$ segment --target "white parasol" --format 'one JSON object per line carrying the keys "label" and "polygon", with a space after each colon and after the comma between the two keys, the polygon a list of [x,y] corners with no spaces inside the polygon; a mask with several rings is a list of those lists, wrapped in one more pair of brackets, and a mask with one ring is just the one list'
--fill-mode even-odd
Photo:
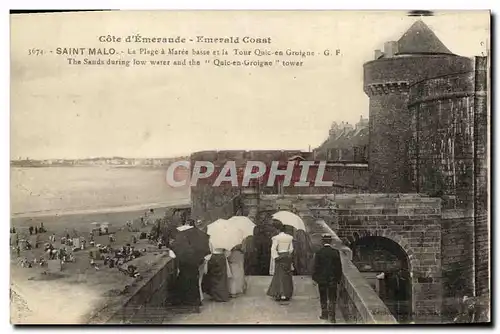
{"label": "white parasol", "polygon": [[230,221],[222,219],[219,219],[212,223],[207,226],[207,233],[210,237],[210,242],[213,249],[220,248],[227,250],[231,250],[233,248],[237,245],[241,244],[244,238],[243,231]]}
{"label": "white parasol", "polygon": [[235,225],[239,229],[243,232],[243,237],[245,238],[249,236],[253,235],[253,232],[256,225],[247,217],[243,216],[232,216],[228,221]]}
{"label": "white parasol", "polygon": [[304,230],[305,232],[305,225],[303,221],[300,217],[293,213],[288,211],[280,211],[271,216],[275,219],[281,221],[282,224],[292,226],[296,229],[299,230]]}

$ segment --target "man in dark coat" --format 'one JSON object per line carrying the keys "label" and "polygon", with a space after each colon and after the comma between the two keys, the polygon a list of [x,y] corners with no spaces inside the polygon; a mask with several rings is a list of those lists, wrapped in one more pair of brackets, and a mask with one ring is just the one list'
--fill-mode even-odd
{"label": "man in dark coat", "polygon": [[320,297],[321,311],[320,319],[327,320],[329,319],[332,323],[336,323],[335,314],[337,294],[337,288],[342,276],[342,264],[339,251],[331,246],[332,240],[332,235],[323,235],[322,238],[323,247],[316,252],[314,258],[314,267],[312,279],[317,283]]}

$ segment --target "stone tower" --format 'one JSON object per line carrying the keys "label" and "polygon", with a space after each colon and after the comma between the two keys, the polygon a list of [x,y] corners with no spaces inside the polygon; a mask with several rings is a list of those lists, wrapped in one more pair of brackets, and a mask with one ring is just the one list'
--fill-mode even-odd
{"label": "stone tower", "polygon": [[418,19],[398,41],[390,41],[385,43],[383,51],[375,49],[375,59],[364,64],[364,91],[370,97],[369,114],[370,141],[368,154],[370,174],[369,186],[370,192],[377,193],[416,192],[410,181],[410,159],[409,154],[411,135],[411,123],[410,112],[408,107],[410,87],[423,80],[448,75],[452,73],[461,73],[473,70],[473,63],[471,59],[455,55],[443,44],[429,27],[422,21]]}

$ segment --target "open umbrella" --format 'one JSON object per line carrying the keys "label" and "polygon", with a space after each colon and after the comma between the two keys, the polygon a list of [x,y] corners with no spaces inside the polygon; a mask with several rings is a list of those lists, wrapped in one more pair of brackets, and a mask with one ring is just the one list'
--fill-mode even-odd
{"label": "open umbrella", "polygon": [[244,234],[242,230],[238,228],[239,227],[228,220],[219,219],[212,223],[207,226],[207,233],[210,237],[210,243],[214,249],[219,248],[230,250],[236,246],[242,243],[244,238]]}
{"label": "open umbrella", "polygon": [[279,211],[273,215],[273,218],[280,221],[285,225],[293,226],[295,229],[300,230],[304,230],[305,232],[305,225],[303,221],[300,217],[293,213],[288,211]]}
{"label": "open umbrella", "polygon": [[236,225],[238,229],[239,229],[243,232],[243,236],[245,239],[248,235],[249,236],[253,235],[253,232],[256,225],[247,217],[243,216],[232,216],[228,221],[232,224]]}
{"label": "open umbrella", "polygon": [[175,240],[172,244],[172,248],[176,255],[180,260],[191,260],[197,263],[202,262],[204,257],[210,253],[209,242],[209,236],[205,233],[197,228],[193,227],[190,228],[176,231]]}

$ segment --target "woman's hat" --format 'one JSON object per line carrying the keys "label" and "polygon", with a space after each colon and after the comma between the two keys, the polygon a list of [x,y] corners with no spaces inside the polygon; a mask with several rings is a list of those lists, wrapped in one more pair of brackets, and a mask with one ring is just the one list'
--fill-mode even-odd
{"label": "woman's hat", "polygon": [[325,240],[329,240],[329,241],[333,240],[333,236],[330,234],[322,234],[322,240],[327,241]]}

